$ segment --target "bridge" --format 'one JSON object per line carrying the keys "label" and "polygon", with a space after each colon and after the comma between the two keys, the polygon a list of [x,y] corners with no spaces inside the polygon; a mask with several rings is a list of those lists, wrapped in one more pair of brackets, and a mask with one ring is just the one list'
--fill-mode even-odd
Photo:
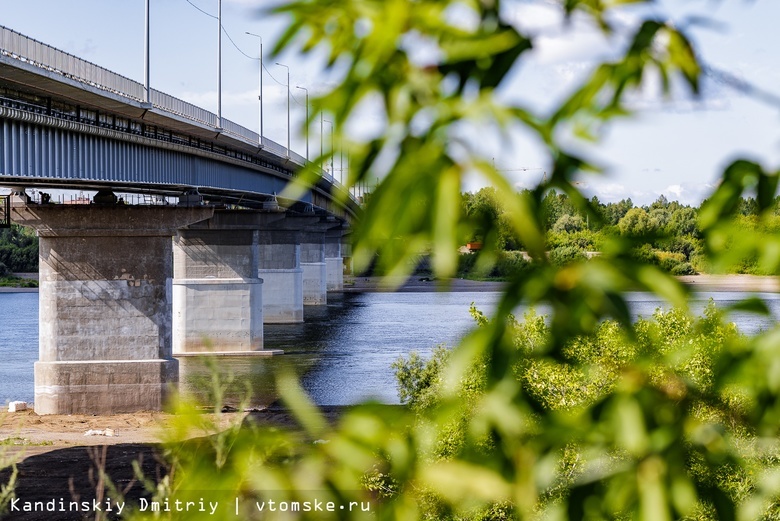
{"label": "bridge", "polygon": [[[214,352],[222,356],[264,356],[273,353],[263,349],[263,323],[303,322],[306,306],[327,304],[327,292],[343,289],[344,252],[350,222],[358,216],[360,193],[350,193],[326,172],[295,201],[277,197],[309,162],[300,155],[237,124],[152,88],[146,96],[144,85],[0,25],[0,182],[13,193],[0,202],[0,226],[12,221],[35,229],[40,239],[39,361],[35,365],[35,410],[40,414],[106,414],[160,409],[178,381],[178,357]],[[60,204],[44,190],[85,190],[96,193],[90,204]],[[127,204],[135,193],[155,204]],[[42,191],[37,201],[26,191],[32,188]]]}

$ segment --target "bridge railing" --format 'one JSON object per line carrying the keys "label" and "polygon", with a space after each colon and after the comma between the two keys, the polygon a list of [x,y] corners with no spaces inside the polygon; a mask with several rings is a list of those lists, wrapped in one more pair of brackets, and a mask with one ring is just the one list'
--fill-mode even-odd
{"label": "bridge railing", "polygon": [[206,110],[157,90],[150,89],[150,101],[154,107],[170,112],[194,121],[213,127],[217,127],[217,116]]}
{"label": "bridge railing", "polygon": [[[91,86],[106,91],[140,102],[144,101],[144,85],[100,66],[0,25],[0,53]],[[154,107],[190,120],[216,128],[218,124],[217,115],[197,106],[157,90],[150,89],[150,101]],[[291,162],[299,166],[304,166],[308,163],[304,157],[263,136],[262,141],[263,149],[271,152],[280,157],[289,157]],[[259,143],[259,137],[257,133],[222,117],[221,126],[225,133],[238,137],[250,144]],[[323,171],[323,176],[334,184],[339,185],[332,175]]]}
{"label": "bridge railing", "polygon": [[225,133],[238,137],[251,144],[258,144],[258,134],[238,124],[223,118],[222,121],[222,127]]}
{"label": "bridge railing", "polygon": [[116,73],[7,28],[0,25],[0,48],[4,54],[9,55],[20,60],[79,81],[92,86],[120,94],[138,100],[143,100],[143,85]]}

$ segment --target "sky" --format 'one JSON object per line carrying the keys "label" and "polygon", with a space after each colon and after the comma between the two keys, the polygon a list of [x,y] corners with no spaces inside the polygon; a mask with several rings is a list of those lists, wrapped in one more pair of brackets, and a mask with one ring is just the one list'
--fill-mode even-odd
{"label": "sky", "polygon": [[[771,170],[780,166],[780,104],[735,89],[720,77],[705,77],[702,96],[696,100],[683,90],[664,100],[651,80],[631,102],[635,115],[605,128],[599,146],[572,145],[605,170],[603,175],[582,177],[582,189],[606,202],[630,197],[637,204],[647,204],[661,196],[695,205],[711,192],[723,167],[738,156],[758,160]],[[262,36],[265,52],[263,84],[264,136],[284,145],[287,140],[287,70],[274,62],[290,66],[292,149],[305,156],[306,141],[300,129],[305,113],[305,86],[311,96],[327,91],[334,83],[320,72],[321,62],[290,53],[271,60],[269,52],[285,25],[285,19],[260,16],[264,0],[222,0],[223,27],[235,44],[223,34],[222,116],[253,130],[258,131],[259,39],[244,33],[251,32]],[[144,0],[0,0],[2,25],[141,82],[144,66]],[[649,8],[654,15],[682,27],[694,17],[706,18],[709,24],[692,26],[686,31],[698,47],[702,61],[733,78],[780,98],[780,55],[773,25],[780,19],[780,2],[769,0],[659,0]],[[506,19],[537,36],[535,47],[523,64],[512,71],[510,81],[497,93],[504,101],[526,105],[543,114],[567,95],[586,77],[598,60],[615,56],[626,40],[620,32],[609,40],[578,18],[573,21],[571,30],[563,30],[561,13],[552,0],[504,0]],[[217,0],[151,0],[151,87],[217,112]],[[480,147],[518,188],[534,186],[549,168],[549,160],[537,144],[521,132],[514,132],[509,145],[501,140],[481,140]],[[620,10],[613,21],[628,31],[642,13],[634,6]],[[310,156],[317,156],[321,141],[327,146],[330,135],[327,122],[322,136],[315,124],[309,135]],[[366,113],[364,132],[381,130],[381,118]],[[478,190],[482,181],[473,178],[463,189]],[[336,158],[334,175],[338,178],[343,164]]]}

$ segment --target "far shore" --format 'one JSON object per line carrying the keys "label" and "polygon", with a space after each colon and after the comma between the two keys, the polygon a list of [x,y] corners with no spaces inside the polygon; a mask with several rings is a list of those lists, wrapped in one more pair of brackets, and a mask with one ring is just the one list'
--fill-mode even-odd
{"label": "far shore", "polygon": [[[481,281],[455,278],[447,279],[438,279],[422,276],[413,276],[405,280],[399,277],[355,276],[345,276],[343,291],[347,293],[378,292],[493,292],[502,291],[506,283],[499,281]],[[677,277],[682,283],[696,291],[739,292],[780,293],[780,277],[737,274],[716,275],[712,274],[700,274]],[[38,292],[38,288],[9,287],[0,287],[0,293],[31,293]]]}
{"label": "far shore", "polygon": [[[356,276],[358,277],[345,277],[344,292],[375,292],[379,291],[392,292],[433,292],[437,291],[462,292],[485,292],[502,291],[506,283],[498,281],[478,281],[458,278],[438,280],[427,277],[414,276],[405,281],[401,278],[389,278]],[[702,274],[677,277],[682,283],[696,291],[780,293],[780,277],[733,274],[723,275]]]}

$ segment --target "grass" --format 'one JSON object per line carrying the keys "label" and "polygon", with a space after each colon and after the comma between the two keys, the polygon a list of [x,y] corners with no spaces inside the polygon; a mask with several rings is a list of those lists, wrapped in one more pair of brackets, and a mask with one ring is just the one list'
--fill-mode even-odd
{"label": "grass", "polygon": [[26,438],[18,437],[19,436],[7,437],[9,438],[0,439],[0,446],[48,446],[53,445],[53,441],[44,441],[34,442]]}
{"label": "grass", "polygon": [[28,288],[38,288],[39,284],[37,280],[32,279],[28,279],[12,276],[8,276],[0,278],[0,287]]}

